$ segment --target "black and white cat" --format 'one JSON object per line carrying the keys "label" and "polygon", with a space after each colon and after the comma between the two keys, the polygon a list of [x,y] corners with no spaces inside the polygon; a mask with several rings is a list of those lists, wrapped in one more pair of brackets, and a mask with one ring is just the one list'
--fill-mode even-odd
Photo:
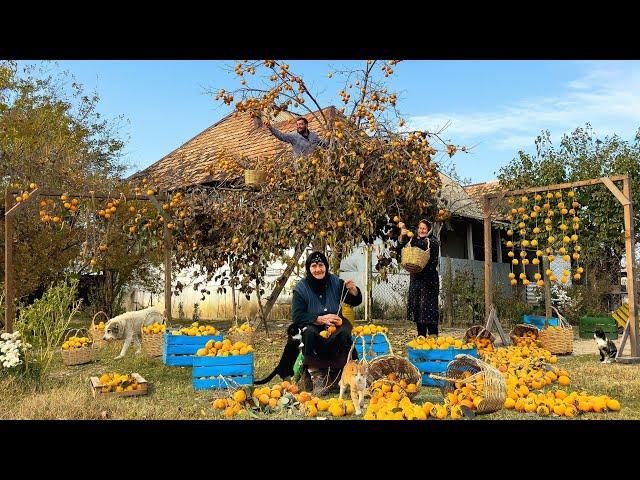
{"label": "black and white cat", "polygon": [[263,379],[253,382],[257,385],[265,384],[277,375],[278,375],[284,380],[294,375],[294,366],[299,353],[304,345],[302,341],[302,334],[307,327],[301,328],[294,324],[290,324],[287,330],[288,339],[279,363],[269,375]]}
{"label": "black and white cat", "polygon": [[617,354],[617,348],[613,341],[609,340],[606,335],[602,329],[597,329],[594,333],[594,338],[596,342],[600,355],[600,361],[604,363],[610,363],[614,362]]}

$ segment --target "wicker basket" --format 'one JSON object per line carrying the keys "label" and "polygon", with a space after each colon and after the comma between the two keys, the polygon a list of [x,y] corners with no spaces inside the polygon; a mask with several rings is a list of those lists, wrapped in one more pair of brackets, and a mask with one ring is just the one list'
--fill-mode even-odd
{"label": "wicker basket", "polygon": [[551,354],[573,354],[573,329],[563,316],[553,307],[555,311],[561,328],[552,330],[545,328],[539,331],[539,339],[541,344],[544,349],[549,350]]}
{"label": "wicker basket", "polygon": [[[375,382],[379,382],[384,385],[388,385],[392,390],[395,385],[398,385],[400,388],[398,392],[402,398],[406,396],[411,399],[417,392],[412,393],[408,392],[397,382],[392,380],[386,379],[379,379]],[[365,397],[366,396],[372,397],[372,393],[371,389],[372,385],[368,385],[367,391],[366,389],[365,393]]]}
{"label": "wicker basket", "polygon": [[525,334],[531,332],[535,334],[536,338],[540,337],[539,336],[539,329],[535,326],[524,324],[519,324],[514,326],[509,335],[511,341],[515,346],[517,343],[519,338]]}
{"label": "wicker basket", "polygon": [[489,339],[493,343],[495,342],[495,338],[493,334],[488,330],[484,327],[479,325],[471,326],[465,333],[463,343],[467,343],[473,338]]}
{"label": "wicker basket", "polygon": [[266,172],[262,170],[245,170],[245,185],[250,186],[260,186],[266,179]]}
{"label": "wicker basket", "polygon": [[245,332],[236,331],[230,332],[225,336],[233,343],[242,342],[248,345],[253,345],[255,336],[255,330],[251,331]]}
{"label": "wicker basket", "polygon": [[[506,383],[502,374],[495,368],[483,361],[474,357],[464,354],[459,354],[448,365],[445,377],[434,374],[430,374],[431,378],[445,381],[445,386],[440,389],[444,394],[452,392],[456,389],[455,384],[467,384],[474,389],[477,381],[481,379],[483,384],[483,388],[481,394],[483,398],[477,406],[476,413],[490,413],[502,409],[506,398]],[[471,372],[470,376],[464,379],[464,372]]]}
{"label": "wicker basket", "polygon": [[162,356],[163,352],[164,333],[145,333],[142,329],[145,327],[143,326],[141,330],[142,348],[146,355],[150,357],[157,357]]}
{"label": "wicker basket", "polygon": [[430,258],[430,239],[427,238],[428,245],[427,250],[423,250],[420,248],[411,246],[411,239],[408,245],[403,248],[401,254],[401,264],[403,268],[412,273],[420,272],[427,264]]}
{"label": "wicker basket", "polygon": [[385,333],[379,333],[386,338],[389,348],[389,354],[379,356],[371,360],[368,365],[368,369],[367,384],[370,385],[375,381],[379,379],[387,379],[387,375],[391,373],[395,373],[397,378],[397,382],[404,379],[408,383],[414,383],[418,391],[422,383],[422,378],[418,369],[406,358],[394,354],[391,344]]}
{"label": "wicker basket", "polygon": [[[93,348],[89,347],[85,347],[81,348],[77,348],[66,350],[61,349],[62,358],[64,365],[69,366],[78,365],[88,363],[93,360]],[[67,341],[69,337],[78,335],[79,337],[82,333],[80,332],[85,332],[87,337],[89,336],[87,329],[82,328],[80,329],[73,329],[68,331],[65,336],[63,341]]]}
{"label": "wicker basket", "polygon": [[88,330],[89,337],[93,340],[93,346],[97,348],[103,346],[109,342],[103,340],[104,331],[98,329],[96,325],[96,318],[100,315],[104,315],[108,323],[109,318],[104,311],[99,311],[93,316],[91,324]]}

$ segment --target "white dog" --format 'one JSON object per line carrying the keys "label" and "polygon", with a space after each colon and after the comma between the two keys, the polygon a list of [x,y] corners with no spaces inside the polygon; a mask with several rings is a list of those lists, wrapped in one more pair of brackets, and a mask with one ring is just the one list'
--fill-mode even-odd
{"label": "white dog", "polygon": [[142,310],[126,312],[111,319],[105,324],[105,332],[103,338],[106,341],[119,340],[124,338],[124,343],[121,352],[115,359],[122,359],[124,356],[133,340],[137,347],[136,353],[141,353],[141,332],[142,326],[150,325],[157,321],[162,322],[162,314],[154,307],[149,307]]}

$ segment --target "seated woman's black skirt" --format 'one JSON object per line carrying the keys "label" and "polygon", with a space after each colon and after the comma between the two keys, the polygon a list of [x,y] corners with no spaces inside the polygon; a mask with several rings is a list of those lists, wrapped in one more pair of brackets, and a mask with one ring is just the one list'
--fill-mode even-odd
{"label": "seated woman's black skirt", "polygon": [[[346,363],[349,350],[352,344],[351,331],[352,333],[352,325],[347,321],[343,321],[343,324],[330,336],[326,339],[320,336],[320,332],[325,329],[325,326],[311,325],[304,331],[302,336],[304,345],[303,350],[304,366],[321,369],[333,368],[331,369],[342,369]],[[357,353],[354,348],[352,358],[357,359]]]}

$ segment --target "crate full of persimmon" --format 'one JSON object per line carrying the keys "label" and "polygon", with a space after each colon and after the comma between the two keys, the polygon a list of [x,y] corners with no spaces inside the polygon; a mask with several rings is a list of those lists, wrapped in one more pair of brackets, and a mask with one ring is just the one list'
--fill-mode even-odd
{"label": "crate full of persimmon", "polygon": [[208,342],[205,348],[198,350],[193,360],[192,381],[194,390],[211,389],[234,388],[240,385],[253,385],[254,362],[253,347],[241,341],[233,343],[228,339],[222,341]]}
{"label": "crate full of persimmon", "polygon": [[109,373],[96,377],[90,377],[93,397],[102,395],[119,396],[133,396],[146,395],[148,392],[148,383],[142,376],[137,373],[126,374]]}
{"label": "crate full of persimmon", "polygon": [[[367,361],[371,360],[376,357],[382,355],[387,355],[390,351],[387,335],[388,328],[371,324],[369,325],[355,327],[352,332],[352,339],[355,344],[355,348],[358,354],[358,358],[362,359],[366,357]],[[361,340],[364,339],[364,348]]]}
{"label": "crate full of persimmon", "polygon": [[163,353],[163,363],[168,366],[192,366],[194,357],[197,351],[205,347],[208,342],[222,341],[223,337],[215,327],[209,326],[202,326],[195,322],[189,327],[168,329],[164,332]]}
{"label": "crate full of persimmon", "polygon": [[431,379],[428,375],[432,373],[442,375],[446,373],[449,362],[453,360],[458,354],[466,354],[479,359],[476,345],[472,343],[464,343],[463,340],[446,337],[429,338],[419,337],[408,343],[407,357],[412,364],[419,370],[422,377],[422,386],[440,387],[444,386],[444,381]]}

